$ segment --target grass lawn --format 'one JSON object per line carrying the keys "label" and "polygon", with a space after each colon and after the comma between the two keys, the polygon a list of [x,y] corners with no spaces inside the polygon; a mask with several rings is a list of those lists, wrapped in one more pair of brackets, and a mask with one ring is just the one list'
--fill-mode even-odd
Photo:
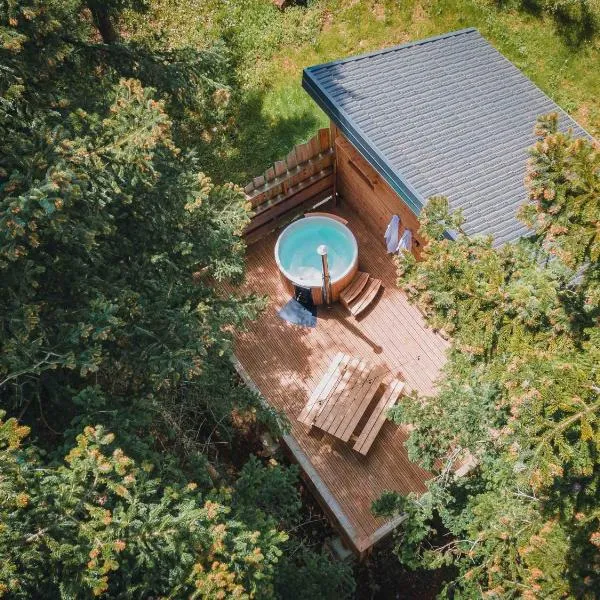
{"label": "grass lawn", "polygon": [[[292,7],[281,12],[268,0],[151,0],[149,15],[131,25],[128,35],[144,37],[160,31],[162,42],[172,46],[183,45],[207,46],[219,36],[224,37],[237,58],[237,74],[242,86],[241,111],[219,154],[219,159],[204,166],[215,180],[245,183],[275,160],[285,155],[294,144],[305,141],[320,127],[328,124],[326,117],[300,86],[303,67],[468,27],[476,27],[486,38],[592,134],[600,136],[600,31],[592,32],[577,21],[543,12],[537,3],[545,0],[311,0],[306,8]],[[582,5],[575,2],[570,5],[576,10]]]}
{"label": "grass lawn", "polygon": [[[258,173],[272,161],[284,155],[293,144],[304,141],[329,120],[301,88],[302,67],[468,27],[475,27],[495,46],[552,98],[594,135],[600,134],[600,35],[585,40],[576,24],[562,23],[531,8],[527,11],[500,7],[496,3],[479,0],[407,0],[366,1],[330,0],[313,4],[307,11],[318,11],[319,25],[313,39],[299,43],[284,44],[268,56],[256,55],[247,87],[252,99],[237,126],[242,134],[228,164],[230,179],[243,181]],[[289,39],[294,40],[293,30]]]}

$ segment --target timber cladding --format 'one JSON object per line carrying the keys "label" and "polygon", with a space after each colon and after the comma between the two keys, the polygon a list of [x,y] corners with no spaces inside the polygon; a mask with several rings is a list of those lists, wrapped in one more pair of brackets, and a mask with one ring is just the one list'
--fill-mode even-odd
{"label": "timber cladding", "polygon": [[418,258],[424,243],[418,234],[419,224],[418,219],[402,199],[337,129],[334,125],[331,130],[335,140],[336,168],[336,190],[343,200],[359,214],[372,233],[380,237],[383,248],[383,235],[391,218],[395,214],[400,217],[402,231],[406,228],[411,228],[413,235],[413,252]]}
{"label": "timber cladding", "polygon": [[334,155],[329,128],[323,128],[304,144],[295,145],[284,160],[277,161],[261,175],[245,186],[244,191],[253,211],[251,220],[244,233],[247,243],[252,243],[316,205],[333,194],[334,174]]}

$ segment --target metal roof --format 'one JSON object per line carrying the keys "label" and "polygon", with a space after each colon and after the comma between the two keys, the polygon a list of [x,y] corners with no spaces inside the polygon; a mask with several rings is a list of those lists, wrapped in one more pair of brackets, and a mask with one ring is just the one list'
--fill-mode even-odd
{"label": "metal roof", "polygon": [[474,29],[466,29],[428,39],[307,68],[303,71],[303,86],[357,149],[405,200],[417,215],[431,195],[446,195],[453,209],[462,208],[466,219],[465,230],[470,234],[492,234],[496,245],[527,235],[529,231],[516,217],[516,212],[527,196],[524,181],[528,149],[536,140],[533,132],[537,116],[558,111],[561,130],[572,128],[577,136],[590,136],[585,131]]}

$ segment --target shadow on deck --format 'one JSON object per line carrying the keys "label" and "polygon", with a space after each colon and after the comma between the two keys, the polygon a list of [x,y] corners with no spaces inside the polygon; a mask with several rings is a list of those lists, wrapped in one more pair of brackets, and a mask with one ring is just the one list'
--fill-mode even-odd
{"label": "shadow on deck", "polygon": [[311,429],[295,420],[336,354],[342,352],[375,363],[383,363],[406,382],[406,390],[415,390],[422,395],[433,394],[448,344],[443,338],[427,327],[418,309],[411,305],[402,291],[397,288],[395,268],[383,245],[383,231],[379,237],[370,232],[357,214],[346,207],[338,207],[333,211],[346,218],[357,239],[359,248],[359,268],[382,280],[383,289],[373,306],[356,321],[340,304],[319,308],[317,328],[311,329],[290,325],[279,318],[277,312],[290,298],[282,282],[274,258],[275,232],[247,248],[247,280],[242,290],[267,295],[270,303],[263,315],[249,326],[249,331],[237,335],[235,353],[246,375],[270,404],[287,415],[292,428],[285,441],[311,481],[326,509],[335,516],[345,535],[360,553],[390,530],[390,524],[371,515],[371,505],[386,489],[403,493],[424,491],[428,473],[409,461],[404,444],[408,431],[389,422],[385,423],[368,454],[364,456],[352,450],[352,442],[345,443],[315,428]]}

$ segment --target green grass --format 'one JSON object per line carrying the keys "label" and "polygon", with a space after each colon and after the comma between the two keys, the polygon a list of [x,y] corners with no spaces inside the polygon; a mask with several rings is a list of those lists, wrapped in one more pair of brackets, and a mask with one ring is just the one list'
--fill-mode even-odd
{"label": "green grass", "polygon": [[[543,90],[594,135],[600,135],[600,32],[592,36],[577,18],[549,12],[542,6],[560,6],[560,0],[459,0],[313,0],[307,8],[294,7],[283,12],[276,9],[270,0],[151,0],[151,12],[144,20],[131,25],[130,35],[135,38],[162,31],[161,44],[203,46],[223,35],[236,59],[238,78],[242,86],[240,112],[215,165],[207,164],[207,170],[216,179],[244,183],[286,154],[293,145],[307,140],[318,128],[327,124],[327,118],[301,87],[302,67],[468,27],[475,27]],[[567,6],[582,6],[568,1]]]}
{"label": "green grass", "polygon": [[[294,144],[305,140],[328,121],[323,113],[301,88],[301,70],[306,66],[467,27],[477,27],[483,35],[552,98],[593,134],[600,134],[600,44],[597,37],[591,40],[581,39],[575,24],[569,27],[544,13],[499,7],[495,3],[476,0],[354,2],[332,0],[314,3],[308,10],[319,12],[320,28],[314,40],[305,43],[285,45],[271,53],[266,60],[259,60],[253,65],[248,87],[261,100],[260,113],[262,122],[268,125],[262,132],[255,130],[255,146],[247,148],[244,160],[240,160],[236,171],[250,174],[250,165],[257,173],[275,159],[282,156]],[[239,129],[252,128],[252,121],[238,123]]]}

